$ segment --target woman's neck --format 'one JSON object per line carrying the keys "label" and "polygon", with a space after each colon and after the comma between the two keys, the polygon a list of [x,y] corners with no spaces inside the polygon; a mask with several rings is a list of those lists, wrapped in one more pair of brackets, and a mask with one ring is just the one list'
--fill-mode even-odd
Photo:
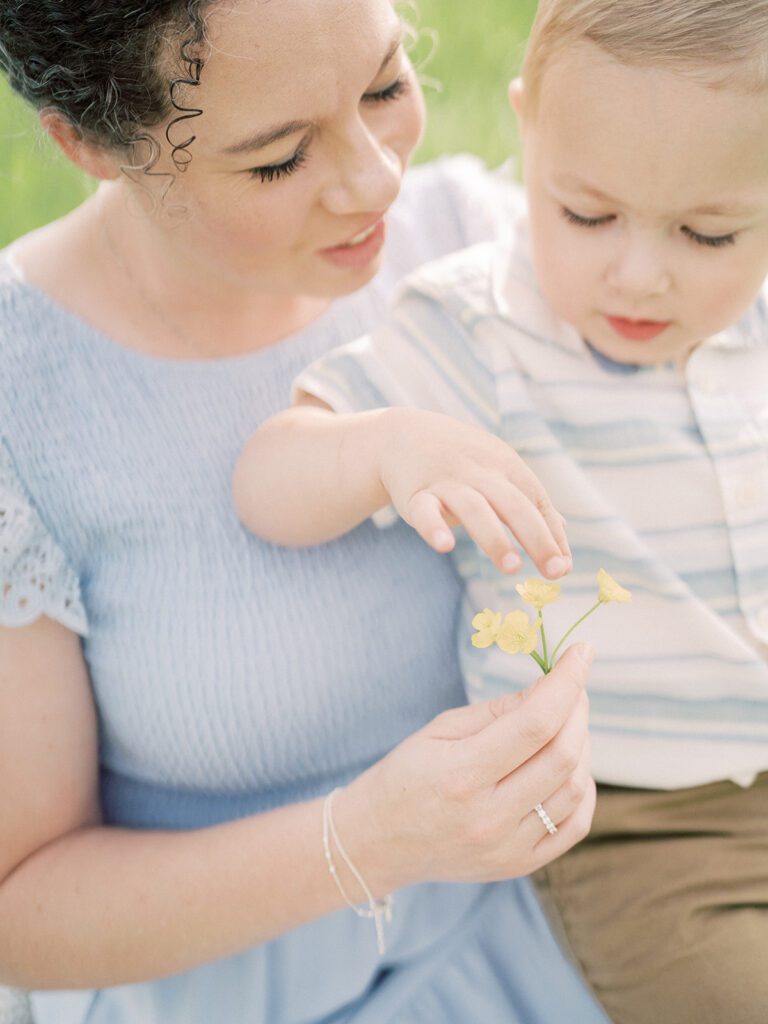
{"label": "woman's neck", "polygon": [[184,253],[184,246],[169,244],[146,216],[131,212],[118,188],[107,184],[73,213],[20,241],[16,248],[16,258],[28,279],[61,305],[125,347],[158,357],[176,359],[212,359],[255,352],[285,339],[318,319],[327,311],[331,300],[310,296],[258,292],[239,281],[211,271],[204,262]]}

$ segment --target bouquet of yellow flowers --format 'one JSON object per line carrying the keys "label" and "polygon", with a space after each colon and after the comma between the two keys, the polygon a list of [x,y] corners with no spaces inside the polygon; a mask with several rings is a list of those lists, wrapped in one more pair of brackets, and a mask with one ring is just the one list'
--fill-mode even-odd
{"label": "bouquet of yellow flowers", "polygon": [[[569,628],[549,655],[543,619],[543,608],[560,598],[560,585],[539,579],[530,579],[515,588],[525,603],[537,610],[537,617],[532,621],[524,611],[514,611],[504,616],[500,613],[485,609],[473,617],[472,626],[477,631],[472,637],[472,645],[478,648],[486,648],[495,644],[504,651],[511,654],[523,652],[531,656],[545,673],[551,672],[557,654],[563,643],[578,626],[601,605],[614,602],[627,604],[631,599],[631,593],[616,582],[603,568],[597,572],[598,595],[596,603]],[[536,650],[541,640],[541,651]]]}

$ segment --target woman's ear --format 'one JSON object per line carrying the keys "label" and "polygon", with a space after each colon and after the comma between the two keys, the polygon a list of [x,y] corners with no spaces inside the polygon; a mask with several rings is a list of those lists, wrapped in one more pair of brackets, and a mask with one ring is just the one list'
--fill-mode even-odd
{"label": "woman's ear", "polygon": [[120,165],[116,157],[109,151],[86,141],[76,127],[57,111],[47,108],[40,112],[40,123],[43,129],[72,163],[89,176],[102,180],[117,179],[120,175]]}

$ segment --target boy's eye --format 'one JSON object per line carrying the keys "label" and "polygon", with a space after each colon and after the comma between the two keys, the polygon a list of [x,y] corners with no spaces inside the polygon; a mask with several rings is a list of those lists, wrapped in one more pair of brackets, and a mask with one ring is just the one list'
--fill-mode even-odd
{"label": "boy's eye", "polygon": [[609,223],[614,219],[613,215],[608,215],[597,217],[587,217],[579,215],[566,207],[561,207],[561,213],[568,222],[582,227],[591,228],[597,227]]}
{"label": "boy's eye", "polygon": [[248,173],[253,177],[265,182],[271,182],[292,174],[305,163],[307,158],[306,143],[303,141],[292,157],[280,164],[272,164],[251,168]]}
{"label": "boy's eye", "polygon": [[736,238],[735,232],[733,233],[717,236],[710,236],[699,233],[685,226],[680,229],[684,235],[689,238],[697,244],[715,248],[729,246],[735,244]]}
{"label": "boy's eye", "polygon": [[409,87],[409,80],[405,74],[398,77],[394,82],[382,89],[367,93],[363,95],[362,101],[366,103],[380,103],[392,101],[398,99],[408,91]]}

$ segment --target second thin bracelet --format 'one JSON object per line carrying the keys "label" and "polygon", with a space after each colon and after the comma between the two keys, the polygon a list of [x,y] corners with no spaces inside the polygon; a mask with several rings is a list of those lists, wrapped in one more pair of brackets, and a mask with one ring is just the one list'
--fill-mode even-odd
{"label": "second thin bracelet", "polygon": [[[376,932],[377,946],[380,955],[385,955],[386,949],[383,926],[385,920],[388,924],[392,918],[393,897],[389,895],[381,899],[376,899],[346,852],[340,840],[333,821],[332,806],[334,797],[339,790],[338,788],[328,794],[323,805],[323,829],[322,833],[323,851],[329,872],[346,904],[360,917],[373,920]],[[360,906],[350,898],[338,875],[331,848],[331,840],[345,864],[359,885],[365,896],[368,906]]]}

